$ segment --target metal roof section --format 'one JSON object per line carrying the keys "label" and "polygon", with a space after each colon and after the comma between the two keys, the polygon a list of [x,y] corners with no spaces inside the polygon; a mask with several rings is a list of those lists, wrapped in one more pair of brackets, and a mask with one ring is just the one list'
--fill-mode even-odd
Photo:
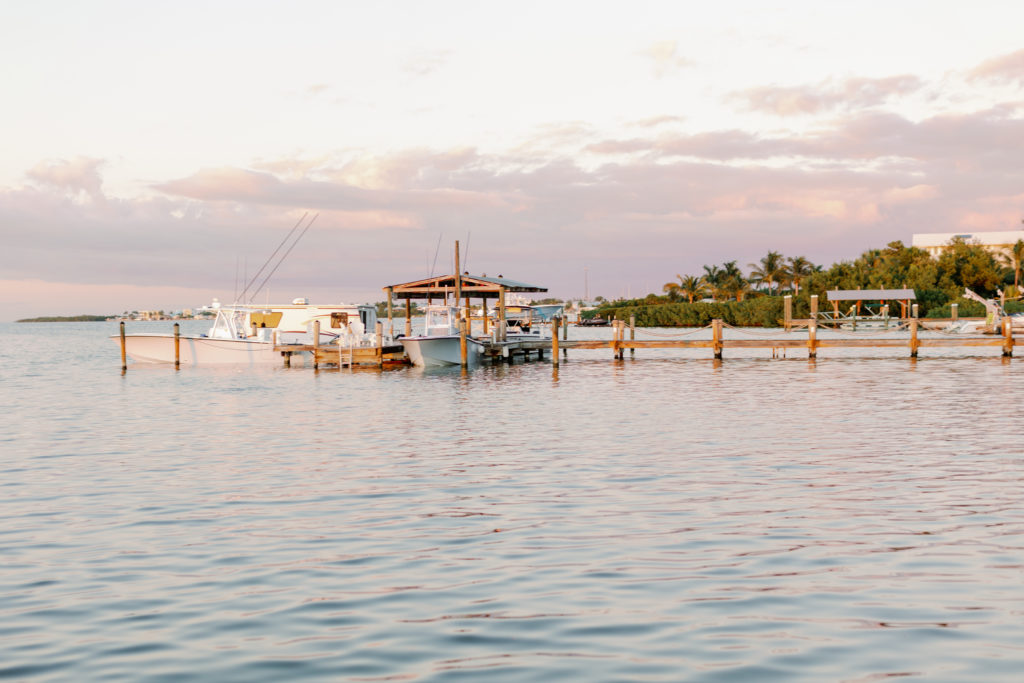
{"label": "metal roof section", "polygon": [[[547,288],[529,284],[503,277],[489,277],[485,275],[462,275],[460,279],[463,298],[498,298],[502,290],[508,293],[548,292]],[[394,297],[398,299],[424,299],[441,297],[448,293],[454,293],[456,276],[453,274],[426,278],[420,280],[387,286],[385,290],[392,290]]]}
{"label": "metal roof section", "polygon": [[916,300],[916,295],[914,289],[873,289],[839,290],[827,290],[826,295],[830,301],[871,301],[894,300]]}

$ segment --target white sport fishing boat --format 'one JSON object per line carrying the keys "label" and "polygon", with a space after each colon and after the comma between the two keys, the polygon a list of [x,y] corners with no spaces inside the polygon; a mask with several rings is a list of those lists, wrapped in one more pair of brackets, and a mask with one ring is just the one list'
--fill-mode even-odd
{"label": "white sport fishing boat", "polygon": [[[401,338],[401,342],[412,364],[422,367],[434,367],[454,365],[461,365],[461,346],[459,328],[459,310],[456,306],[442,305],[430,305],[426,310],[424,331],[422,335]],[[484,344],[479,340],[467,335],[467,364],[472,367],[478,365],[484,350]]]}
{"label": "white sport fishing boat", "polygon": [[[405,337],[400,340],[412,364],[423,367],[461,365],[462,361],[459,327],[459,308],[449,305],[431,305],[426,309],[424,335]],[[487,345],[500,350],[503,356],[508,354],[508,349],[501,349],[502,345],[513,348],[517,342],[550,340],[550,333],[542,330],[538,324],[531,324],[521,319],[508,319],[504,333],[499,335],[497,327],[492,328],[491,336],[477,337],[467,334],[467,366],[474,367],[480,364]]]}
{"label": "white sport fishing boat", "polygon": [[[179,361],[185,365],[215,365],[219,364],[254,365],[281,362],[281,346],[312,345],[316,320],[321,322],[319,344],[341,344],[352,347],[376,345],[375,334],[365,332],[376,326],[376,309],[368,305],[310,305],[306,299],[295,299],[292,304],[273,306],[222,306],[215,300],[211,308],[215,313],[214,323],[205,335],[179,335]],[[175,359],[175,336],[171,333],[134,333],[125,335],[125,353],[137,363],[173,363]],[[110,338],[120,344],[120,335],[114,335]],[[297,350],[292,358],[302,357]]]}

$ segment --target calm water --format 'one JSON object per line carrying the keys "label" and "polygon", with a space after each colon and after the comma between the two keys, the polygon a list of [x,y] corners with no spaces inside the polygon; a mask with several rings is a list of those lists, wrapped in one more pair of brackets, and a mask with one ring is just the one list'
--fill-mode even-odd
{"label": "calm water", "polygon": [[0,324],[0,678],[39,680],[512,680],[874,680],[895,675],[937,680],[1018,680],[1024,665],[1024,463],[1019,414],[1024,401],[1024,359],[1002,360],[996,348],[967,352],[925,349],[915,363],[902,351],[821,352],[816,364],[797,352],[782,360],[755,350],[715,363],[707,350],[646,352],[616,363],[608,351],[576,351],[556,373],[547,361],[483,368],[475,372],[258,370],[133,367],[122,377],[118,348],[106,338],[117,324]]}

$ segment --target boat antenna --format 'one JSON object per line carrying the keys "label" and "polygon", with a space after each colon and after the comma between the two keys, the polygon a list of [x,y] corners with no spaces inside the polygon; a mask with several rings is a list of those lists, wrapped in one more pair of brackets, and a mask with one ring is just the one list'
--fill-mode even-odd
{"label": "boat antenna", "polygon": [[254,298],[273,275],[290,253],[319,215],[315,214],[291,244],[284,254],[280,258],[275,266],[265,277],[257,289],[253,291],[252,296]]}
{"label": "boat antenna", "polygon": [[437,258],[438,258],[440,244],[443,237],[443,231],[439,235],[438,241],[435,249],[435,253],[433,261],[428,277],[432,277],[435,271]]}
{"label": "boat antenna", "polygon": [[[240,297],[235,296],[237,301],[240,298],[244,303],[246,294],[265,269],[278,253],[283,246],[291,237],[300,224],[301,224],[308,214],[308,210],[302,216],[263,264],[251,280],[248,281],[244,288]],[[253,296],[256,296],[254,291]]]}

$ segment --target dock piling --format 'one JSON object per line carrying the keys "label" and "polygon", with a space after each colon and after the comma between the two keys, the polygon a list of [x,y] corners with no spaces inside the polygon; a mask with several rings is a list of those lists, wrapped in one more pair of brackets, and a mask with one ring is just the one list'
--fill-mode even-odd
{"label": "dock piling", "polygon": [[914,316],[910,321],[910,358],[917,358],[919,345],[918,334],[918,319]]}
{"label": "dock piling", "polygon": [[560,318],[556,316],[552,318],[552,345],[551,349],[552,359],[553,366],[559,366],[559,334]]}
{"label": "dock piling", "polygon": [[176,370],[180,369],[180,327],[179,323],[175,323],[173,327],[174,333],[174,344],[175,360],[174,364]]}
{"label": "dock piling", "polygon": [[816,317],[812,317],[808,325],[808,359],[816,359],[817,349],[817,343],[816,334],[817,322]]}
{"label": "dock piling", "polygon": [[[629,322],[630,330],[630,342],[635,341],[635,315],[631,313]],[[635,348],[631,346],[630,351],[631,358],[635,356]]]}
{"label": "dock piling", "polygon": [[123,374],[127,369],[126,356],[126,348],[125,325],[125,321],[120,321],[120,338],[121,360],[121,368]]}
{"label": "dock piling", "polygon": [[1012,320],[1008,317],[1004,317],[1002,320],[1004,343],[1002,351],[1002,357],[1012,357],[1014,342],[1012,330]]}
{"label": "dock piling", "polygon": [[383,355],[383,326],[381,322],[377,321],[375,330],[377,343],[376,348],[376,358],[378,367],[383,367],[384,363]]}
{"label": "dock piling", "polygon": [[313,327],[313,365],[314,369],[318,369],[319,353],[320,327],[320,321],[315,319]]}
{"label": "dock piling", "polygon": [[460,349],[460,354],[461,366],[465,369],[468,365],[468,355],[467,332],[467,325],[468,321],[464,318],[460,318],[459,323]]}
{"label": "dock piling", "polygon": [[722,351],[723,347],[722,340],[722,319],[712,319],[712,337],[714,358],[718,360],[722,360]]}

